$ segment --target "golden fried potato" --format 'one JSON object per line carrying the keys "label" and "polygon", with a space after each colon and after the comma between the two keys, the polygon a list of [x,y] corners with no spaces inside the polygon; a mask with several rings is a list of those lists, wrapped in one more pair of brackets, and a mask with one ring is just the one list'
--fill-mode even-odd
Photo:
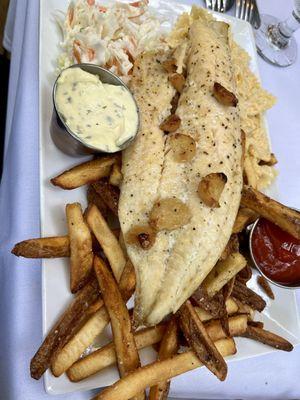
{"label": "golden fried potato", "polygon": [[227,366],[225,360],[217,349],[213,341],[206,330],[197,313],[189,300],[187,300],[181,307],[178,312],[179,318],[179,322],[181,329],[188,344],[195,353],[200,361],[213,373],[222,381],[226,378],[227,372]]}
{"label": "golden fried potato", "polygon": [[263,217],[277,225],[283,230],[287,232],[291,235],[300,240],[300,213],[272,199],[250,186],[244,185],[242,193],[241,204],[246,207],[249,208]]}
{"label": "golden fried potato", "polygon": [[280,350],[287,351],[289,352],[293,350],[293,345],[285,339],[273,333],[263,329],[259,327],[251,326],[248,325],[247,330],[242,336],[255,340]]}
{"label": "golden fried potato", "polygon": [[23,257],[28,258],[45,258],[70,257],[70,249],[69,236],[58,236],[52,237],[37,238],[25,240],[16,244],[12,250],[12,254]]}
{"label": "golden fried potato", "polygon": [[[162,361],[158,361],[139,368],[130,374],[116,382],[111,386],[101,391],[93,400],[126,400],[130,399],[145,388],[155,385],[162,381],[165,381],[183,373],[197,368],[203,365],[192,350],[187,351]],[[223,357],[231,355],[237,352],[234,340],[230,338],[218,340],[215,344],[217,349]]]}
{"label": "golden fried potato", "polygon": [[[171,357],[177,353],[179,347],[179,343],[177,322],[174,316],[168,323],[166,330],[160,344],[158,355],[158,360],[163,360],[167,359]],[[149,396],[149,400],[167,400],[170,386],[170,381],[166,380],[159,383],[159,384],[155,385],[150,388]]]}
{"label": "golden fried potato", "polygon": [[275,298],[273,291],[269,283],[264,276],[258,276],[257,279],[257,281],[259,285],[268,296],[270,298],[274,300]]}
{"label": "golden fried potato", "polygon": [[[74,382],[80,381],[116,363],[116,353],[114,344],[111,342],[99,349],[80,359],[71,366],[67,372],[69,379]],[[155,344],[160,342],[163,337],[166,327],[166,323],[161,323],[161,324],[148,328],[140,330],[134,333],[134,338],[138,350]]]}
{"label": "golden fried potato", "polygon": [[123,178],[121,170],[120,165],[116,164],[114,164],[112,168],[111,173],[109,179],[109,183],[114,186],[120,187]]}
{"label": "golden fried potato", "polygon": [[69,236],[70,244],[70,284],[71,292],[74,293],[80,289],[86,282],[92,270],[93,263],[92,240],[91,233],[83,217],[81,205],[78,203],[66,204],[66,212]]}
{"label": "golden fried potato", "polygon": [[118,157],[117,155],[94,159],[89,161],[78,165],[51,179],[51,183],[64,189],[69,190],[91,183],[95,182],[100,179],[109,175],[111,169],[113,164],[117,161]]}
{"label": "golden fried potato", "polygon": [[30,362],[30,369],[31,377],[38,380],[50,366],[53,357],[68,341],[81,326],[89,315],[89,309],[99,298],[99,285],[95,277],[80,290],[60,317],[58,321],[48,333],[43,342]]}
{"label": "golden fried potato", "polygon": [[258,218],[258,214],[256,213],[252,210],[248,208],[244,207],[240,207],[234,224],[232,233],[238,233],[244,230],[248,225],[252,223]]}

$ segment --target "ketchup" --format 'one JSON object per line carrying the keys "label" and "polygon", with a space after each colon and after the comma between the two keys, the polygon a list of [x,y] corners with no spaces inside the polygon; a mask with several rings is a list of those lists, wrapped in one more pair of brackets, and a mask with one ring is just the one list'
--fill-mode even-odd
{"label": "ketchup", "polygon": [[292,285],[300,284],[300,241],[284,231],[276,225],[265,219],[261,218],[254,229],[252,235],[252,251],[255,261],[265,275],[275,281],[284,285]]}

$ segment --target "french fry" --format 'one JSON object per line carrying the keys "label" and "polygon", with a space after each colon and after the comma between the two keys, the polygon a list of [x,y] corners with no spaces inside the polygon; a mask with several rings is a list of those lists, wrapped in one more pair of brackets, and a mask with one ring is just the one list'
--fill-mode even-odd
{"label": "french fry", "polygon": [[23,257],[28,258],[48,258],[69,257],[70,253],[69,242],[69,236],[57,236],[55,237],[50,237],[30,239],[17,243],[11,251],[14,255]]}
{"label": "french fry", "polygon": [[254,211],[248,208],[244,207],[240,207],[235,221],[234,224],[232,232],[235,234],[242,232],[246,227],[252,223],[259,217],[257,213]]}
{"label": "french fry", "polygon": [[238,313],[241,314],[246,314],[248,318],[248,322],[249,320],[252,321],[253,319],[255,314],[255,310],[247,304],[244,304],[239,300],[235,298],[234,299],[234,300],[238,307]]}
{"label": "french fry", "polygon": [[126,262],[120,281],[119,286],[119,288],[122,294],[122,296],[125,301],[126,302],[132,295],[135,289],[136,281],[136,279],[134,267],[129,258]]}
{"label": "french fry", "polygon": [[226,301],[230,298],[233,288],[235,282],[236,276],[235,276],[222,288],[223,294],[225,301]]}
{"label": "french fry", "polygon": [[248,305],[252,308],[256,310],[262,312],[266,305],[266,303],[260,296],[250,289],[245,285],[237,280],[236,279],[232,292],[232,296],[237,299],[239,300],[244,304]]}
{"label": "french fry", "polygon": [[89,226],[93,232],[100,244],[108,260],[117,281],[119,281],[120,278],[126,263],[125,257],[121,247],[117,239],[110,229],[100,212],[94,204],[88,210],[86,216],[87,221]]}
{"label": "french fry", "polygon": [[114,186],[109,183],[107,179],[104,178],[92,184],[92,186],[98,195],[100,196],[102,200],[113,213],[114,215],[118,216],[118,205],[120,192],[118,187]]}
{"label": "french fry", "polygon": [[114,186],[120,187],[123,178],[121,170],[120,165],[116,164],[114,164],[112,168],[111,173],[109,179],[109,183]]}
{"label": "french fry", "polygon": [[[200,307],[196,306],[194,308],[202,322],[205,322],[209,320],[213,319],[213,316],[207,311]],[[235,301],[231,298],[230,298],[226,300],[226,308],[228,315],[230,315],[234,314],[238,311],[238,307]]]}
{"label": "french fry", "polygon": [[[158,360],[164,360],[169,358],[177,353],[179,347],[177,322],[173,317],[169,322],[167,326],[166,330],[161,341],[158,356]],[[170,381],[162,381],[156,385],[151,387],[149,394],[149,400],[165,400],[168,398],[168,394],[170,385]]]}
{"label": "french fry", "polygon": [[[176,355],[171,358],[149,364],[136,370],[132,373],[121,379],[108,388],[102,391],[92,399],[95,400],[127,400],[132,398],[136,394],[147,388],[155,385],[162,381],[166,381],[176,376],[197,368],[203,365],[192,350],[190,350]],[[236,353],[236,348],[233,339],[223,339],[215,343],[217,350],[225,357]]]}
{"label": "french fry", "polygon": [[[243,335],[247,329],[247,315],[237,315],[235,316],[229,317],[228,323],[229,325],[229,332],[231,337]],[[204,324],[206,331],[212,341],[216,341],[227,337],[226,333],[222,327],[220,320],[211,320]]]}
{"label": "french fry", "polygon": [[232,234],[226,246],[221,255],[220,260],[224,260],[228,258],[230,254],[235,253],[237,253],[239,250],[239,242],[237,234]]}
{"label": "french fry", "polygon": [[30,365],[31,376],[35,379],[39,379],[49,367],[54,354],[66,344],[67,342],[80,327],[90,315],[88,311],[90,306],[92,306],[99,297],[99,287],[96,278],[94,278],[84,286],[76,295],[74,299],[65,311],[58,321],[47,335],[42,344],[32,359]]}
{"label": "french fry", "polygon": [[248,320],[248,326],[250,326],[257,327],[263,329],[264,327],[264,323],[261,321],[256,321]]}
{"label": "french fry", "polygon": [[[98,307],[94,314],[84,323],[79,331],[69,340],[67,344],[58,351],[53,358],[51,365],[52,372],[55,376],[59,376],[66,371],[76,362],[87,347],[91,345],[96,338],[105,328],[109,321],[109,316],[105,307]],[[119,286],[125,302],[132,296],[134,289],[135,275],[133,265],[129,262],[128,262],[121,277]],[[103,306],[103,301],[100,305]]]}
{"label": "french fry", "polygon": [[[76,382],[84,379],[102,370],[103,369],[116,363],[116,355],[114,343],[110,343],[79,360],[72,365],[67,372],[67,374],[70,380]],[[165,324],[159,324],[159,325],[141,330],[133,334],[137,349],[141,349],[152,345],[161,341],[162,338],[165,331]]]}
{"label": "french fry", "polygon": [[109,174],[113,164],[116,162],[117,158],[116,156],[109,156],[91,160],[87,162],[80,164],[74,167],[51,179],[51,183],[64,189],[68,190],[77,188],[81,186],[95,182],[104,177],[109,176]]}
{"label": "french fry", "polygon": [[214,296],[218,296],[220,303],[220,322],[223,329],[226,334],[226,336],[230,336],[229,325],[228,319],[228,315],[225,302],[226,301],[224,295],[224,289],[226,286],[226,285]]}
{"label": "french fry", "polygon": [[220,302],[218,298],[214,297],[210,298],[205,288],[202,285],[198,287],[198,288],[193,294],[190,298],[194,306],[195,305],[196,305],[200,307],[210,314],[213,318],[219,318],[220,314]]}
{"label": "french fry", "polygon": [[227,372],[227,366],[223,358],[216,348],[213,342],[207,332],[203,324],[198,316],[189,300],[181,306],[178,313],[180,326],[189,345],[194,351],[197,356],[202,363],[222,381],[226,378]]}
{"label": "french fry", "polygon": [[207,291],[208,295],[212,297],[227,283],[242,269],[246,266],[246,261],[244,257],[239,253],[231,253],[227,259],[219,261],[213,269],[205,279],[202,285]]}
{"label": "french fry", "polygon": [[74,293],[80,289],[84,285],[92,270],[93,263],[92,240],[90,231],[83,218],[81,206],[79,203],[66,204],[66,212],[70,243],[70,284],[71,292]]}
{"label": "french fry", "polygon": [[64,373],[81,355],[86,348],[93,342],[100,332],[102,332],[105,327],[109,321],[109,317],[105,308],[101,307],[86,323],[84,326],[84,329],[79,330],[74,336],[61,350],[54,358],[51,363],[51,370],[54,376],[58,377]]}
{"label": "french fry", "polygon": [[202,322],[204,322],[213,319],[212,315],[209,312],[202,308],[198,306],[194,306],[194,308],[198,316]]}
{"label": "french fry", "polygon": [[289,352],[293,350],[293,345],[285,339],[273,333],[263,329],[259,327],[251,326],[248,325],[246,332],[241,336],[243,336],[260,342],[280,350],[287,351]]}
{"label": "french fry", "polygon": [[126,246],[124,236],[122,232],[121,230],[118,239],[119,237],[119,243],[121,248],[123,252],[125,257],[128,258]]}
{"label": "french fry", "polygon": [[236,276],[236,279],[245,284],[246,284],[246,282],[250,280],[252,276],[252,269],[248,263]]}
{"label": "french fry", "polygon": [[103,216],[106,218],[108,214],[109,210],[108,206],[106,204],[103,200],[102,198],[96,191],[93,187],[92,185],[89,185],[87,192],[87,195],[88,205],[95,204]]}
{"label": "french fry", "polygon": [[[105,305],[110,317],[118,367],[121,378],[125,376],[136,369],[140,366],[140,361],[132,330],[130,316],[116,282],[104,262],[99,257],[95,256],[94,263],[94,267]],[[135,399],[144,399],[145,395],[142,391],[134,396]]]}
{"label": "french fry", "polygon": [[257,277],[257,281],[260,286],[263,290],[268,296],[270,298],[274,300],[275,298],[273,291],[271,287],[265,277],[264,277],[260,275]]}
{"label": "french fry", "polygon": [[296,238],[300,240],[300,213],[272,199],[260,192],[253,188],[249,186],[244,185],[242,193],[241,203],[242,205],[251,209],[263,217],[277,225],[283,230],[287,232]]}
{"label": "french fry", "polygon": [[[17,243],[11,251],[14,255],[27,258],[51,258],[70,257],[69,235],[64,236],[58,236],[39,238],[28,239],[21,242]],[[113,234],[118,237],[120,230],[118,229],[112,229]],[[94,241],[92,236],[93,245],[94,247]],[[97,204],[93,203],[94,204],[98,206]],[[99,245],[97,240],[98,247]]]}

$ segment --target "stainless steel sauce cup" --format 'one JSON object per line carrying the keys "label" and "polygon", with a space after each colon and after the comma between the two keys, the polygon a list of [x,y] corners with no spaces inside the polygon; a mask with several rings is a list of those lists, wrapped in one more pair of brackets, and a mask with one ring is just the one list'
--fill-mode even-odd
{"label": "stainless steel sauce cup", "polygon": [[[56,95],[57,81],[60,75],[56,79],[53,89],[53,105],[54,105],[50,127],[50,131],[53,142],[60,150],[69,155],[74,156],[101,153],[109,153],[105,150],[88,144],[77,136],[66,124],[57,109],[56,104]],[[138,122],[136,131],[133,137],[126,141],[119,149],[122,150],[129,146],[136,136],[139,129],[140,120],[138,107],[133,96],[123,81],[116,75],[102,67],[92,64],[75,64],[68,68],[80,68],[85,71],[92,74],[98,75],[101,81],[101,82],[124,87],[131,95],[136,105],[136,109],[138,114]]]}
{"label": "stainless steel sauce cup", "polygon": [[257,219],[253,224],[251,228],[250,227],[249,242],[249,250],[251,258],[253,264],[262,276],[271,283],[279,287],[287,289],[299,289],[300,287],[300,282],[292,285],[285,285],[276,281],[272,280],[271,278],[264,274],[264,273],[261,269],[259,264],[257,263],[256,262],[253,252],[252,245],[252,241],[253,233],[260,219]]}

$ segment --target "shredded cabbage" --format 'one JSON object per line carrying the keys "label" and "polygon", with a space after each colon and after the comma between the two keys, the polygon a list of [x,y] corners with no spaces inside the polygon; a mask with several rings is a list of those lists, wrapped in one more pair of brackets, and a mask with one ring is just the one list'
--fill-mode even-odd
{"label": "shredded cabbage", "polygon": [[143,0],[132,3],[126,3],[116,2],[106,7],[93,0],[76,0],[70,2],[66,15],[56,17],[63,34],[63,39],[61,43],[62,53],[58,59],[58,68],[61,70],[77,63],[92,63],[105,67],[122,78],[125,82],[129,81],[134,61],[141,52],[152,50],[165,50],[167,46],[160,28],[162,21],[152,14],[148,8],[148,0]]}

